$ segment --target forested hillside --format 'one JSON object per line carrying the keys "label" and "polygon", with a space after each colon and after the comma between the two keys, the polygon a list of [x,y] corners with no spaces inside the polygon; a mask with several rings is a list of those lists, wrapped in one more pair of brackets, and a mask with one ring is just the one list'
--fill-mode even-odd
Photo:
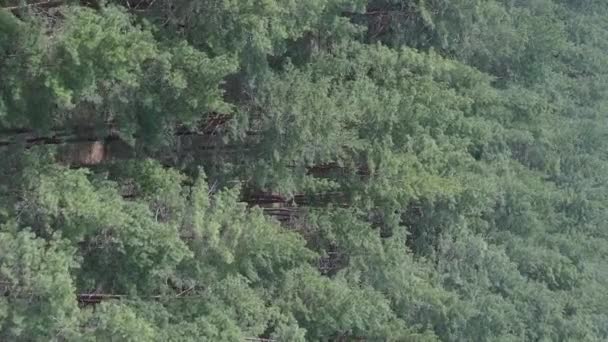
{"label": "forested hillside", "polygon": [[67,0],[0,0],[0,341],[608,341],[608,2],[602,0]]}

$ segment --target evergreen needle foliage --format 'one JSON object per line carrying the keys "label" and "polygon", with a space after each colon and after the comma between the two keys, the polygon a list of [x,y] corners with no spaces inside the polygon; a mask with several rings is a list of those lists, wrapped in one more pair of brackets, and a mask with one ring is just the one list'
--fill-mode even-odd
{"label": "evergreen needle foliage", "polygon": [[182,0],[34,1],[0,0],[0,341],[10,341],[390,341],[608,341],[608,2],[597,0]]}

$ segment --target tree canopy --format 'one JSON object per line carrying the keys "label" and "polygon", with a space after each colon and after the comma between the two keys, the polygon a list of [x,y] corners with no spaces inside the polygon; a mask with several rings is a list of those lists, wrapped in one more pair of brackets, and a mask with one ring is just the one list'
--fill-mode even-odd
{"label": "tree canopy", "polygon": [[112,0],[34,1],[0,0],[0,293],[0,340],[15,341],[468,341],[607,341],[608,335],[608,121],[608,2],[596,0],[366,0]]}

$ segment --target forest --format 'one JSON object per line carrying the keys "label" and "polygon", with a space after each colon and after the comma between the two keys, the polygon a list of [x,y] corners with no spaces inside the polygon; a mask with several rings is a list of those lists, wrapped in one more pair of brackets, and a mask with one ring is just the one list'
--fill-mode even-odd
{"label": "forest", "polygon": [[500,341],[608,341],[608,1],[597,0],[0,0],[0,341],[269,341]]}

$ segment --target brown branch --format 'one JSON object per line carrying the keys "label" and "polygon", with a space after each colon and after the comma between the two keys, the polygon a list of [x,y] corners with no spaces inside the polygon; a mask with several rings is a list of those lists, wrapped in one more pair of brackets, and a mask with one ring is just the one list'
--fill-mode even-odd
{"label": "brown branch", "polygon": [[[104,300],[117,300],[130,298],[129,296],[122,294],[100,293],[79,293],[75,294],[77,301],[81,303],[98,303]],[[190,293],[194,290],[194,286],[189,288],[188,288],[181,292],[173,295],[157,295],[145,296],[141,298],[158,300],[163,299],[183,299],[199,297],[201,296],[193,295],[185,296],[185,294]],[[5,296],[10,294],[11,291],[16,290],[19,294],[18,290],[20,286],[8,281],[0,281],[0,290]],[[20,294],[26,294],[31,295],[34,294],[25,292]]]}
{"label": "brown branch", "polygon": [[11,11],[33,7],[50,8],[59,6],[63,4],[64,4],[64,0],[53,0],[51,1],[44,1],[33,3],[23,5],[19,5],[4,7],[1,8]]}
{"label": "brown branch", "polygon": [[400,11],[392,10],[394,11],[388,10],[379,10],[375,11],[363,12],[343,11],[341,14],[344,16],[350,17],[359,15],[364,16],[369,16],[384,15],[393,12],[398,12]]}

